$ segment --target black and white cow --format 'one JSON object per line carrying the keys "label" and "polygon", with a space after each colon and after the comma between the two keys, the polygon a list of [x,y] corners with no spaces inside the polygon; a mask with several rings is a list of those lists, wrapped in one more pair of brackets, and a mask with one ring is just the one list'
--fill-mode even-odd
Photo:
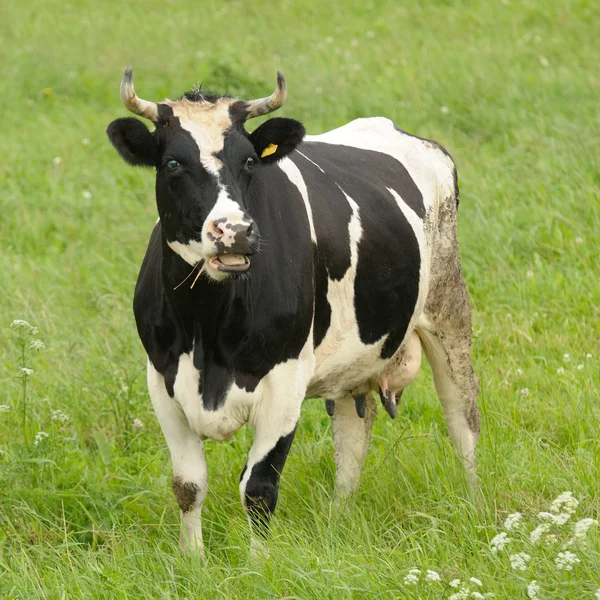
{"label": "black and white cow", "polygon": [[155,168],[159,219],[151,236],[135,290],[134,309],[139,334],[148,356],[148,389],[172,458],[174,492],[182,513],[182,546],[202,552],[201,509],[208,488],[203,440],[225,440],[248,422],[256,432],[240,482],[240,496],[256,532],[262,531],[277,503],[279,478],[294,437],[304,398],[325,397],[332,418],[338,498],[357,490],[377,405],[372,395],[378,391],[389,415],[396,414],[396,398],[419,372],[422,346],[432,367],[436,387],[452,440],[470,473],[475,476],[475,448],[479,437],[478,381],[471,364],[471,316],[466,288],[461,272],[456,232],[458,194],[456,168],[447,152],[436,143],[407,134],[385,118],[361,118],[330,132],[307,137],[302,123],[288,118],[270,118],[250,134],[244,129],[245,120],[275,111],[286,99],[285,79],[279,72],[276,90],[270,97],[247,102],[194,89],[175,101],[147,102],[135,95],[131,68],[127,68],[121,84],[121,100],[130,111],[154,122],[153,133],[137,118],[118,118],[107,127],[110,140],[127,163]]}

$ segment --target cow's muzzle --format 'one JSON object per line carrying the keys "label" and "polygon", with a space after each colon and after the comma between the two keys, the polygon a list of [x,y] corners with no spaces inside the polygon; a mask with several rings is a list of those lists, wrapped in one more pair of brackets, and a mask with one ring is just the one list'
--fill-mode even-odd
{"label": "cow's muzzle", "polygon": [[225,254],[220,254],[214,255],[207,261],[212,268],[224,273],[238,273],[247,271],[250,267],[250,259],[248,255],[244,254],[238,254],[229,253]]}

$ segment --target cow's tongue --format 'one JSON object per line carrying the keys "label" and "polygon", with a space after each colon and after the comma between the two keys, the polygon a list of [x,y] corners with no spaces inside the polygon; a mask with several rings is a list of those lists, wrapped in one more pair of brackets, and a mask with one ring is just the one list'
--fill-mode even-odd
{"label": "cow's tongue", "polygon": [[228,266],[238,266],[245,265],[246,261],[244,255],[240,254],[221,254],[217,256],[221,263]]}

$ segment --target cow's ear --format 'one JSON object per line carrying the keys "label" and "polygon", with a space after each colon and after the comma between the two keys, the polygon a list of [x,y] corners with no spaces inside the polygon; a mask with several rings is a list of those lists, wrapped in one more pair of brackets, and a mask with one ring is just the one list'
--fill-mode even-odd
{"label": "cow's ear", "polygon": [[276,161],[284,157],[294,150],[302,140],[306,132],[304,126],[299,122],[293,119],[285,118],[274,118],[265,122],[250,134],[249,138],[254,147],[257,154],[260,158],[262,164],[268,164]]}
{"label": "cow's ear", "polygon": [[157,166],[159,159],[159,154],[156,142],[152,134],[140,120],[130,117],[128,118],[120,118],[110,123],[107,129],[107,134],[111,142],[125,161],[130,164],[136,166],[147,166],[152,167]]}

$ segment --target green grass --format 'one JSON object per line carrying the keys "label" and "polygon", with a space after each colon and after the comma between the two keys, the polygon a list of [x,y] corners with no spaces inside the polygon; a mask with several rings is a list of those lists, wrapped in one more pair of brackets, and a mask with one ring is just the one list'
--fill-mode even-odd
{"label": "green grass", "polygon": [[[558,571],[553,561],[561,546],[535,548],[515,542],[498,556],[489,546],[507,514],[518,510],[532,518],[563,490],[571,490],[581,502],[576,518],[599,518],[600,508],[600,164],[599,5],[590,0],[466,1],[201,2],[162,0],[107,2],[35,0],[3,4],[0,10],[2,106],[0,182],[0,381],[0,403],[12,408],[0,416],[0,598],[444,598],[455,592],[440,584],[403,586],[410,567],[439,570],[444,582],[476,576],[496,598],[525,598],[528,581],[538,579],[542,598],[592,598],[600,583],[600,534],[591,532],[587,547],[575,548],[582,562],[570,572]],[[208,444],[210,488],[204,511],[206,563],[180,555],[177,545],[179,515],[170,488],[170,460],[145,390],[145,360],[130,310],[134,282],[155,217],[152,172],[125,167],[103,133],[110,120],[126,114],[117,94],[123,67],[134,65],[137,93],[150,100],[177,96],[197,82],[247,98],[270,94],[279,67],[288,79],[289,99],[281,114],[301,119],[314,134],[359,116],[386,115],[410,132],[439,141],[452,152],[459,169],[461,196],[459,232],[463,266],[474,308],[475,364],[482,383],[483,432],[479,448],[480,497],[470,497],[449,440],[427,367],[405,394],[401,411],[394,423],[381,410],[357,500],[337,508],[332,501],[334,472],[329,420],[321,402],[306,402],[296,440],[284,473],[268,561],[249,558],[247,522],[238,501],[237,482],[252,435],[245,429],[228,442]],[[48,349],[29,358],[27,444],[21,422],[22,366],[17,333],[8,327],[15,318],[34,323]],[[534,556],[527,572],[511,571],[507,555],[522,548]],[[72,418],[64,426],[50,420],[50,409],[61,409]],[[31,442],[39,429],[51,434],[36,447]]]}

